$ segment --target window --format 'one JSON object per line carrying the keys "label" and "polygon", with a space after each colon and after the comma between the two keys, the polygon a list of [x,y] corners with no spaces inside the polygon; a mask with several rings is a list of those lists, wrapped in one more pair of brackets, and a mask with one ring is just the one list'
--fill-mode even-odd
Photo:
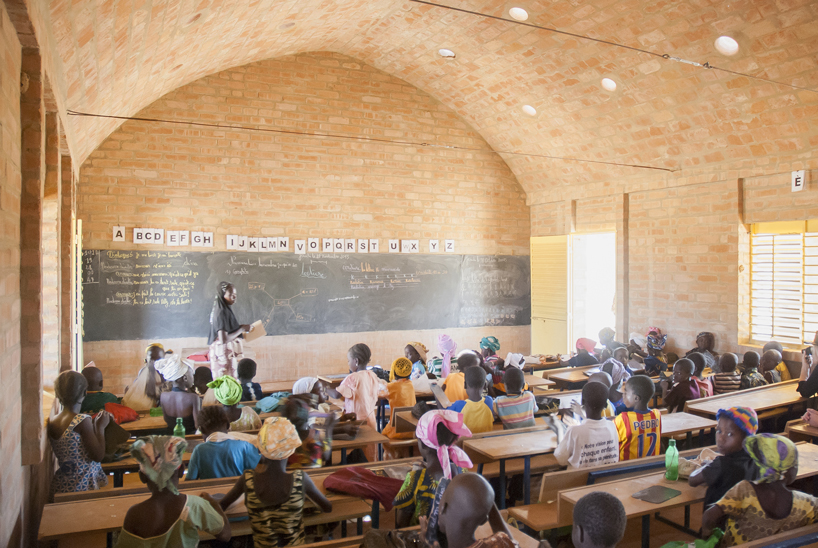
{"label": "window", "polygon": [[751,341],[762,344],[772,340],[795,347],[801,347],[805,341],[811,341],[818,327],[818,221],[798,222],[753,224],[751,239],[751,285],[750,289],[751,323]]}

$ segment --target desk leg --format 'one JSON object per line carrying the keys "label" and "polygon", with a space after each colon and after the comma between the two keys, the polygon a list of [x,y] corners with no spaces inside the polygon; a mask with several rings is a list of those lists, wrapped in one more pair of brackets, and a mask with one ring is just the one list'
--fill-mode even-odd
{"label": "desk leg", "polygon": [[114,479],[114,487],[123,487],[124,481],[124,472],[122,471],[116,471],[113,473]]}
{"label": "desk leg", "polygon": [[344,519],[341,522],[341,533],[343,539],[347,536],[347,521],[348,520]]}
{"label": "desk leg", "polygon": [[642,548],[650,548],[650,514],[647,514],[642,517]]}
{"label": "desk leg", "polygon": [[347,463],[347,452],[346,448],[342,448],[341,451],[341,465],[346,465]]}
{"label": "desk leg", "polygon": [[529,506],[530,502],[530,492],[531,488],[530,481],[530,456],[526,456],[524,460],[524,504]]}
{"label": "desk leg", "polygon": [[687,505],[684,508],[684,524],[685,528],[689,528],[690,526],[690,507],[691,506]]}
{"label": "desk leg", "polygon": [[698,438],[699,442],[698,444],[699,448],[703,448],[704,446],[704,438],[706,430],[704,429],[699,430],[699,434]]}
{"label": "desk leg", "polygon": [[499,480],[500,502],[501,504],[500,509],[506,509],[506,486],[505,463],[505,459],[501,459],[499,462]]}
{"label": "desk leg", "polygon": [[356,521],[356,534],[359,536],[363,534],[363,519],[359,517]]}
{"label": "desk leg", "polygon": [[[479,463],[481,464],[478,464],[478,474],[481,475],[483,474],[483,463]],[[817,475],[816,477],[818,477]]]}
{"label": "desk leg", "polygon": [[693,447],[693,442],[692,444],[693,439],[692,434],[692,430],[691,432],[687,432],[686,437],[686,449],[692,449]]}
{"label": "desk leg", "polygon": [[371,525],[373,529],[379,529],[379,513],[380,505],[377,500],[373,500],[372,510],[371,517]]}

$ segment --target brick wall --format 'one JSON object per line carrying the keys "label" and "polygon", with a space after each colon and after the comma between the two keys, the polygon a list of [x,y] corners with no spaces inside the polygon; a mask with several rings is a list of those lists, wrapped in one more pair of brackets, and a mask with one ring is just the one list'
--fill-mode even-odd
{"label": "brick wall", "polygon": [[[133,242],[112,243],[113,225],[211,231],[216,234],[216,251],[225,249],[225,234],[307,237],[354,237],[387,238],[456,239],[458,254],[528,254],[529,218],[524,192],[502,159],[491,152],[485,141],[453,112],[428,95],[402,81],[340,54],[318,52],[264,61],[213,74],[174,91],[143,110],[138,116],[336,133],[471,147],[479,150],[464,152],[422,147],[231,130],[217,130],[132,121],[122,125],[83,163],[77,188],[78,215],[83,221],[84,248],[133,249]],[[418,337],[432,347],[436,333],[399,331],[307,337],[266,337],[259,345],[260,379],[288,379],[299,375],[344,371],[346,350],[358,341],[368,343],[382,365],[401,355],[405,343]],[[107,389],[120,390],[139,368],[146,341],[84,344],[84,362],[92,360],[105,371]],[[529,327],[456,330],[461,344],[474,348],[486,333],[502,331],[508,350],[529,351]],[[205,339],[165,341],[174,348],[203,346]]]}
{"label": "brick wall", "polygon": [[24,488],[24,481],[20,447],[21,443],[20,315],[21,311],[19,278],[20,272],[20,232],[21,160],[20,93],[21,47],[4,5],[0,2],[0,227],[0,331],[0,416],[4,417],[0,423],[0,459],[4,465],[0,467],[0,547],[19,543],[23,528],[21,517]]}
{"label": "brick wall", "polygon": [[60,370],[61,332],[60,326],[61,264],[61,243],[60,238],[62,206],[60,178],[62,174],[60,165],[61,157],[59,153],[59,118],[56,112],[48,112],[46,116],[45,157],[45,172],[42,211],[41,237],[42,241],[42,366],[44,387],[53,387],[53,383]]}

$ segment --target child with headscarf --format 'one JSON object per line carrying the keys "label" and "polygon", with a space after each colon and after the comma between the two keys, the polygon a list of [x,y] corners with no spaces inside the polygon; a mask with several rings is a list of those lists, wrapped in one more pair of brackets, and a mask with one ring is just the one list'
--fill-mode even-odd
{"label": "child with headscarf", "polygon": [[577,354],[566,361],[562,361],[561,365],[572,367],[581,367],[598,364],[599,362],[596,358],[593,353],[597,342],[587,338],[578,338],[575,345],[577,352]]}
{"label": "child with headscarf", "polygon": [[[413,380],[426,375],[426,358],[428,350],[421,342],[409,342],[405,347],[404,352],[406,360],[407,358],[412,364],[412,368],[410,378]],[[390,371],[390,382],[394,381],[395,377],[394,371]]]}
{"label": "child with headscarf", "polygon": [[258,434],[258,442],[261,459],[256,468],[246,470],[220,502],[222,509],[226,509],[243,494],[253,533],[254,546],[258,548],[275,548],[305,544],[303,513],[305,498],[309,498],[325,513],[332,512],[332,503],[322,494],[303,470],[287,471],[287,460],[302,443],[294,425],[286,419],[279,416],[266,419]]}
{"label": "child with headscarf", "polygon": [[436,496],[436,492],[442,481],[444,490],[447,481],[464,470],[473,466],[467,454],[455,444],[460,436],[470,437],[471,433],[463,424],[463,416],[459,413],[447,410],[434,410],[426,413],[420,417],[415,431],[422,460],[420,464],[414,465],[395,499],[394,504],[397,511],[396,520],[396,528],[403,528],[419,524],[419,518],[429,516]]}
{"label": "child with headscarf", "polygon": [[648,356],[644,358],[645,373],[651,376],[656,376],[668,369],[667,358],[663,351],[665,347],[667,339],[667,335],[663,335],[652,330],[647,336],[646,342],[647,346]]}
{"label": "child with headscarf", "polygon": [[744,448],[759,470],[758,479],[752,482],[745,480],[738,483],[710,508],[702,516],[702,532],[704,538],[710,537],[713,529],[726,519],[725,533],[720,546],[733,546],[768,537],[815,523],[818,518],[818,499],[802,492],[790,490],[788,486],[796,479],[798,468],[798,449],[792,441],[782,436],[764,433],[748,437],[743,442]]}
{"label": "child with headscarf", "polygon": [[252,326],[239,323],[232,309],[237,299],[237,293],[233,284],[224,281],[219,283],[210,316],[210,329],[207,343],[210,348],[209,356],[214,379],[226,375],[235,375],[238,362],[244,357],[242,344],[243,334],[251,332]]}
{"label": "child with headscarf", "polygon": [[627,347],[622,343],[614,340],[615,330],[609,327],[604,327],[599,333],[600,344],[602,345],[612,353],[618,348]]}
{"label": "child with headscarf", "polygon": [[152,343],[145,350],[144,365],[139,371],[133,383],[125,389],[125,393],[122,399],[122,404],[138,411],[146,411],[158,405],[163,383],[162,377],[157,373],[154,363],[164,357],[164,346],[159,343]]}
{"label": "child with headscarf", "polygon": [[452,359],[455,355],[458,344],[446,334],[442,334],[437,336],[437,346],[440,356],[431,359],[427,361],[427,372],[432,374],[440,378],[445,379],[451,372]]}
{"label": "child with headscarf", "polygon": [[[402,357],[393,361],[391,368],[391,373],[394,374],[395,380],[387,384],[388,400],[392,416],[389,422],[383,429],[382,434],[391,439],[411,439],[413,436],[411,432],[403,433],[398,433],[393,425],[395,409],[401,407],[413,407],[417,402],[414,387],[410,379],[413,372],[413,364],[409,359]],[[400,458],[393,451],[392,458]]]}
{"label": "child with headscarf", "polygon": [[706,509],[723,497],[730,489],[743,480],[755,480],[758,474],[758,469],[748,453],[744,449],[744,440],[749,436],[756,435],[758,428],[758,419],[755,411],[748,407],[734,407],[726,409],[721,409],[717,413],[716,446],[720,455],[709,464],[696,470],[689,478],[689,485],[696,486],[704,484],[708,486],[703,506]]}
{"label": "child with headscarf", "polygon": [[[494,362],[498,366],[492,369],[489,390],[489,394],[493,397],[506,396],[507,392],[504,381],[505,373],[509,368],[516,368],[524,371],[525,361],[523,354],[509,352],[504,360],[498,360]],[[523,386],[523,390],[529,390],[527,383]]]}
{"label": "child with headscarf", "polygon": [[499,360],[499,357],[497,353],[500,349],[500,344],[497,338],[492,336],[482,338],[479,344],[481,352],[485,362],[493,366],[495,362]]}
{"label": "child with headscarf", "polygon": [[157,369],[172,387],[171,391],[161,393],[160,402],[168,429],[172,431],[177,422],[177,418],[181,418],[187,435],[195,433],[198,427],[198,414],[201,408],[201,398],[189,390],[193,385],[193,377],[192,362],[182,359],[180,355],[169,353],[155,363]]}
{"label": "child with headscarf", "polygon": [[644,350],[647,340],[644,336],[637,332],[631,332],[629,336],[629,341],[627,345],[627,349],[629,353],[629,357],[638,361],[642,361],[648,354]]}
{"label": "child with headscarf", "polygon": [[210,495],[203,493],[199,496],[178,493],[178,484],[183,471],[182,458],[188,443],[184,439],[168,436],[150,436],[134,441],[130,454],[139,462],[139,477],[149,488],[151,495],[148,499],[131,507],[126,514],[115,548],[130,548],[156,546],[177,546],[185,548],[192,548],[199,545],[199,531],[205,531],[223,543],[231,539],[231,528],[227,517],[220,506]]}
{"label": "child with headscarf", "polygon": [[247,406],[239,407],[238,405],[241,400],[243,392],[242,386],[236,379],[228,375],[224,375],[207,384],[209,388],[213,389],[217,400],[223,407],[230,423],[230,430],[239,432],[246,431],[253,431],[258,430],[261,426],[261,421],[255,410],[251,407]]}

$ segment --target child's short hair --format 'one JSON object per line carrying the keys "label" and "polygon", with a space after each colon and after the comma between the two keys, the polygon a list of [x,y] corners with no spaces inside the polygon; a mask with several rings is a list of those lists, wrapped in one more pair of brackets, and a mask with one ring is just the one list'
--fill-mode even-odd
{"label": "child's short hair", "polygon": [[627,522],[626,512],[622,503],[618,498],[606,492],[596,491],[583,496],[575,505],[573,511],[573,524],[580,526],[593,544],[597,546],[614,547],[620,542],[624,535]]}
{"label": "child's short hair", "polygon": [[600,411],[605,409],[607,405],[609,389],[606,385],[600,382],[587,382],[582,389],[582,404],[595,411]]}
{"label": "child's short hair", "polygon": [[458,436],[455,434],[441,422],[437,424],[436,431],[439,445],[446,445],[450,446],[454,444],[457,440]]}
{"label": "child's short hair", "polygon": [[482,388],[485,384],[486,374],[481,367],[470,367],[465,371],[464,376],[465,388]]}
{"label": "child's short hair", "polygon": [[203,432],[213,432],[218,431],[221,427],[225,427],[229,428],[230,422],[222,405],[210,405],[204,407],[199,411],[198,420],[199,429]]}
{"label": "child's short hair", "polygon": [[719,363],[719,367],[722,372],[728,373],[733,372],[736,370],[738,363],[738,359],[736,355],[730,352],[723,354],[720,358]]}
{"label": "child's short hair", "polygon": [[245,358],[240,360],[237,366],[237,372],[238,378],[243,379],[252,379],[256,375],[257,369],[257,365],[255,361],[249,358]]}
{"label": "child's short hair", "polygon": [[776,350],[783,355],[783,348],[782,344],[776,341],[771,341],[764,345],[762,350],[762,354],[770,350]]}
{"label": "child's short hair", "polygon": [[695,375],[698,376],[702,373],[706,366],[706,361],[703,355],[697,352],[693,352],[686,356],[689,360],[693,362],[695,367]]}
{"label": "child's short hair", "polygon": [[194,384],[199,384],[205,382],[211,382],[213,379],[211,368],[207,366],[200,366],[195,369],[194,376]]}
{"label": "child's short hair", "polygon": [[480,362],[478,356],[474,352],[470,351],[466,351],[458,356],[457,362],[459,371],[464,372],[471,367],[478,366]]}
{"label": "child's short hair", "polygon": [[754,351],[749,351],[744,354],[743,358],[743,362],[745,369],[748,368],[752,369],[754,368],[758,368],[760,361],[760,357],[758,353]]}
{"label": "child's short hair", "polygon": [[418,419],[427,412],[432,409],[429,404],[425,401],[418,401],[412,409],[411,413],[414,418]]}
{"label": "child's short hair", "polygon": [[625,347],[617,347],[613,352],[613,356],[615,360],[618,352],[619,353],[624,352],[625,356],[624,360],[617,360],[624,364],[627,363],[628,359],[628,349]]}
{"label": "child's short hair", "polygon": [[635,395],[639,396],[642,402],[650,402],[655,393],[655,387],[651,378],[646,375],[634,375],[627,381],[627,385],[631,388]]}
{"label": "child's short hair", "polygon": [[[517,393],[522,391],[525,383],[525,379],[523,371],[515,367],[511,367],[505,371],[503,380],[506,387],[506,392],[511,393]],[[482,369],[480,373],[483,373]]]}
{"label": "child's short hair", "polygon": [[54,385],[55,395],[64,406],[72,406],[80,401],[86,392],[88,384],[86,378],[81,374],[75,371],[65,371],[58,375]]}
{"label": "child's short hair", "polygon": [[349,353],[358,360],[358,365],[362,367],[367,365],[371,359],[371,350],[367,345],[362,343],[358,343],[353,346],[349,349]]}
{"label": "child's short hair", "polygon": [[682,358],[675,362],[674,369],[679,368],[686,374],[690,375],[690,376],[694,375],[696,367],[693,361],[687,358]]}

